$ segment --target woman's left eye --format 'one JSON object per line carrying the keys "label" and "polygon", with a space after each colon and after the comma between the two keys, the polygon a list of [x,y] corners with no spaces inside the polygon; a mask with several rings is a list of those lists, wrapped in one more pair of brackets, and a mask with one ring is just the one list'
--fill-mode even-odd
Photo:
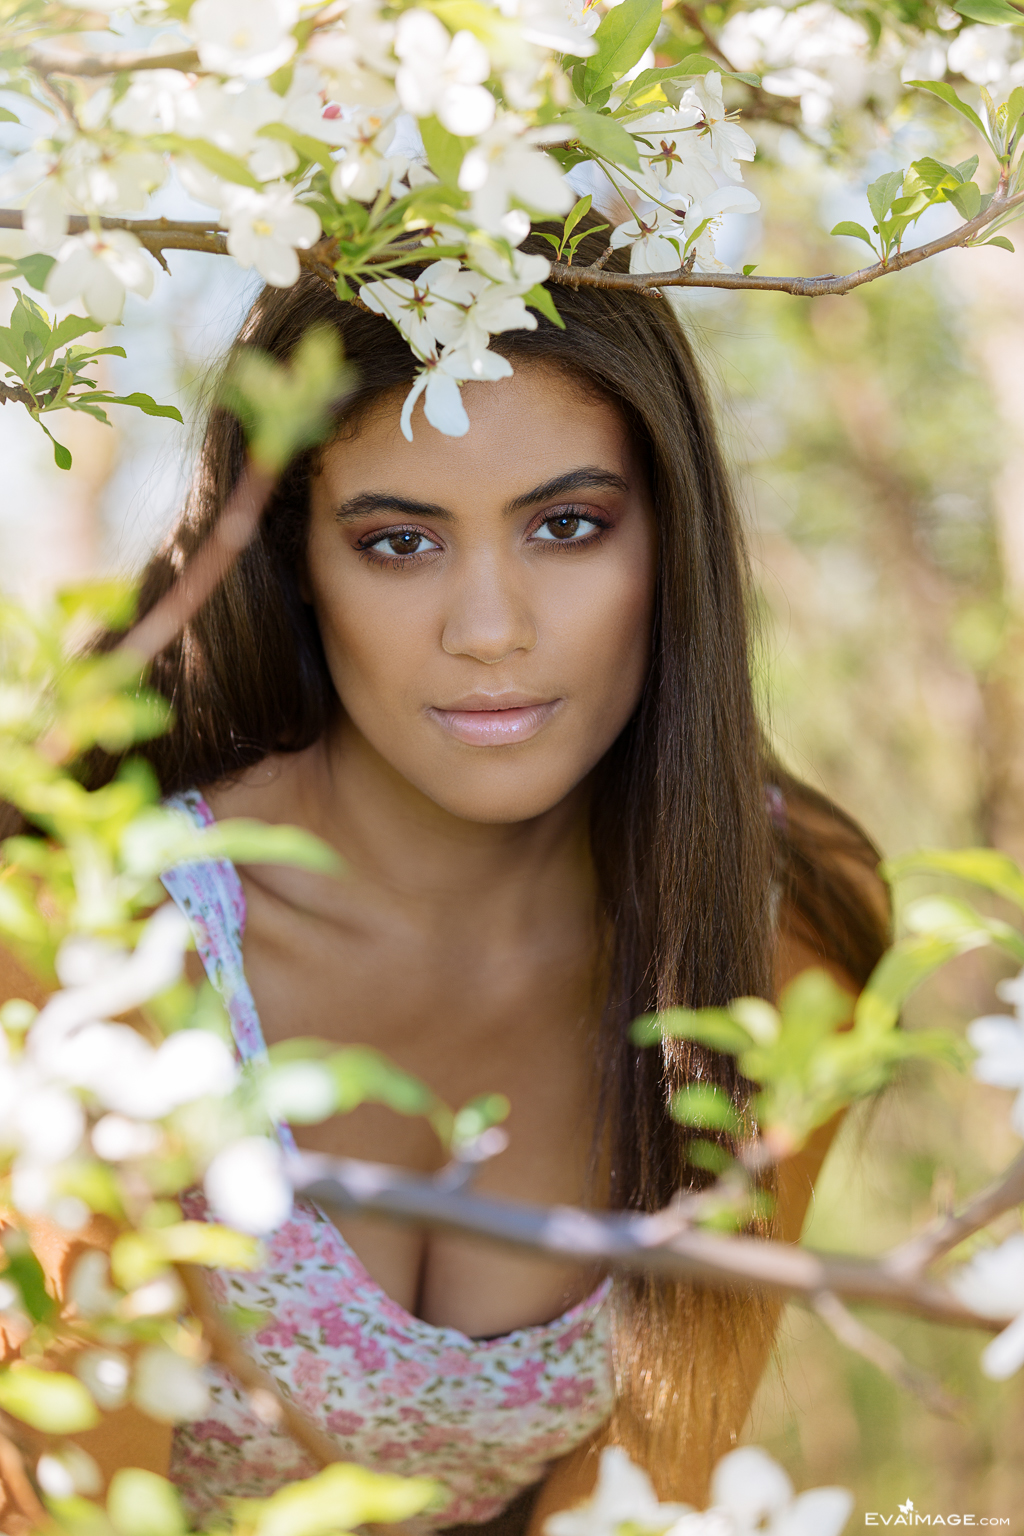
{"label": "woman's left eye", "polygon": [[604,526],[580,514],[567,512],[553,516],[545,520],[536,531],[533,537],[546,541],[555,541],[563,543],[579,542]]}

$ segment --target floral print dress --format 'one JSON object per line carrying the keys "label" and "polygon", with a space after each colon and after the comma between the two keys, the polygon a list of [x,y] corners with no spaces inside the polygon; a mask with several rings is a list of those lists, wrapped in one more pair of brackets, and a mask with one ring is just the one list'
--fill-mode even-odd
{"label": "floral print dress", "polygon": [[[286,1223],[266,1240],[267,1267],[259,1272],[215,1272],[211,1282],[223,1304],[259,1310],[268,1321],[245,1341],[248,1351],[337,1443],[339,1458],[395,1474],[432,1476],[446,1487],[449,1502],[412,1524],[427,1529],[489,1520],[543,1476],[549,1463],[579,1445],[607,1419],[613,1404],[607,1280],[587,1299],[551,1322],[482,1341],[420,1320],[393,1302],[367,1272],[330,1220],[311,1202],[299,1200]],[[229,1497],[265,1497],[288,1482],[318,1470],[287,1435],[260,1421],[235,1380],[218,1365],[207,1367],[211,1403],[205,1417],[175,1429],[171,1473],[195,1522],[216,1517]],[[262,1029],[241,962],[246,900],[235,868],[224,860],[175,867],[162,877],[169,894],[190,921],[203,966],[227,1006],[238,1054],[244,1062],[265,1054]],[[197,791],[170,800],[201,826],[213,823],[212,812]],[[202,1195],[192,1194],[185,1203],[193,1219],[207,1214]]]}

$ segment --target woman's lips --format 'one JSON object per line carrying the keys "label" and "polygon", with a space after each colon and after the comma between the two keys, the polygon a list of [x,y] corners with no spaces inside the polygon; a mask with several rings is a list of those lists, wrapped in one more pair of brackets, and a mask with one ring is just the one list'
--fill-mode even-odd
{"label": "woman's lips", "polygon": [[526,741],[538,733],[560,706],[561,699],[548,701],[501,706],[496,703],[485,706],[443,708],[431,707],[428,712],[449,734],[462,743],[477,746],[503,745]]}

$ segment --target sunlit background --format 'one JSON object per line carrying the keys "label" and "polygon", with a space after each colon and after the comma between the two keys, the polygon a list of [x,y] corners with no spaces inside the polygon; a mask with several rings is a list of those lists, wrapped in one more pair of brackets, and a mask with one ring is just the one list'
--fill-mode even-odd
{"label": "sunlit background", "polygon": [[[889,855],[918,846],[992,842],[1024,858],[1024,676],[1019,609],[1024,590],[1024,256],[988,250],[953,254],[835,300],[688,293],[682,302],[714,390],[749,525],[762,625],[758,680],[778,743],[790,765],[848,807]],[[105,359],[108,381],[180,406],[186,428],[115,406],[111,430],[79,414],[54,423],[75,457],[70,474],[55,469],[48,443],[18,405],[0,410],[0,588],[33,599],[92,574],[136,569],[170,523],[187,482],[204,378],[241,320],[257,282],[221,258],[172,251],[173,282],[161,275],[151,302],[128,298],[124,329],[105,340],[127,345],[129,360]],[[1011,1516],[1024,1508],[1024,1380],[987,1383],[978,1371],[979,1338],[882,1315],[870,1320],[963,1401],[959,1422],[942,1419],[836,1342],[804,1310],[788,1310],[778,1363],[761,1391],[748,1434],[782,1460],[800,1487],[836,1482],[852,1487],[862,1510],[890,1512],[910,1496],[919,1510]],[[848,1122],[819,1187],[809,1238],[820,1246],[878,1250],[988,1179],[1018,1148],[1007,1127],[1008,1096],[939,1071],[916,1074]],[[731,262],[756,261],[763,273],[849,270],[861,260],[852,245],[824,234],[839,218],[864,218],[863,185],[846,186],[791,132],[764,132],[765,164],[749,178],[770,214],[747,222],[745,249],[722,250]],[[963,960],[916,1003],[909,1022],[961,1022],[992,1008],[996,961]],[[870,161],[867,179],[900,162],[897,155]]]}

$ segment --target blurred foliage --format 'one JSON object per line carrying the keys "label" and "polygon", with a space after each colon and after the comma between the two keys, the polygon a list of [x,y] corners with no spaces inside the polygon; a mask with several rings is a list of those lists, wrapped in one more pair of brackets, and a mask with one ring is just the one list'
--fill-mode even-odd
{"label": "blurred foliage", "polygon": [[[984,367],[981,321],[949,268],[938,263],[857,290],[843,299],[801,300],[763,295],[717,300],[696,310],[696,336],[720,399],[725,437],[751,524],[761,632],[759,685],[781,754],[790,766],[854,813],[888,856],[927,843],[946,848],[1002,838],[1019,859],[1024,807],[1007,794],[1024,754],[1024,737],[999,728],[1021,688],[1021,655],[996,485],[1007,449],[1005,408]],[[980,1374],[976,1338],[863,1308],[864,1319],[945,1383],[964,1403],[961,1422],[942,1420],[841,1344],[803,1309],[785,1313],[776,1360],[761,1388],[745,1438],[778,1456],[799,1487],[839,1482],[855,1490],[858,1511],[892,1512],[910,1496],[919,1509],[1009,1516],[1015,1530],[1024,1504],[1024,1378],[996,1384]],[[913,1066],[877,1100],[851,1109],[818,1185],[805,1240],[825,1248],[874,1253],[984,1185],[1019,1149],[1005,1122],[1005,1095],[945,1070]],[[764,271],[826,271],[833,257],[812,231],[833,220],[819,205],[834,191],[823,172],[795,170],[780,159],[758,192],[772,215],[763,232]],[[992,983],[1010,968],[990,950],[964,955],[927,984],[906,1012],[909,1029],[953,1026],[993,1007]],[[994,900],[986,910],[1010,918],[1013,908]],[[1013,1231],[1020,1217],[1011,1215],[996,1230]]]}

